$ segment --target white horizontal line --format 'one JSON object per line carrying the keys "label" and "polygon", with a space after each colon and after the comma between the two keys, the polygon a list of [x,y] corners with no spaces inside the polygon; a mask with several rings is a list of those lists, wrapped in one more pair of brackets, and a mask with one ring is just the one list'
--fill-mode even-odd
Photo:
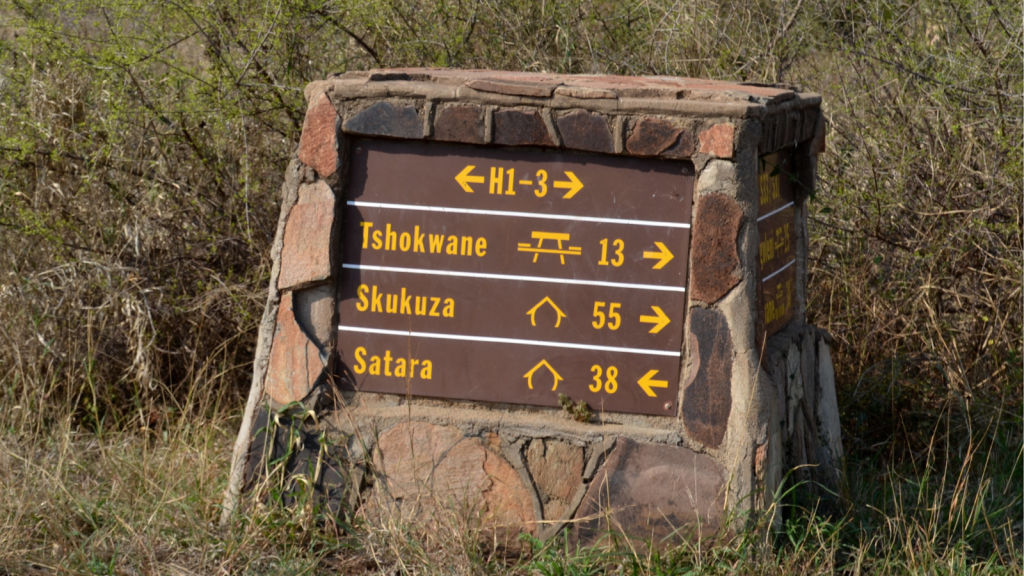
{"label": "white horizontal line", "polygon": [[449,213],[508,216],[544,219],[595,222],[620,224],[667,227],[689,229],[691,224],[685,223],[679,223],[641,220],[606,218],[566,215],[542,214],[525,212],[470,209],[400,204],[380,203],[357,201],[347,201],[347,205],[360,207],[394,209]]}
{"label": "white horizontal line", "polygon": [[777,270],[762,279],[762,283],[767,281],[773,277],[777,275],[795,263],[795,258]]}
{"label": "white horizontal line", "polygon": [[560,278],[495,274],[423,269],[353,264],[343,264],[343,268],[362,270],[448,276],[519,281],[526,281],[611,287],[665,291],[680,292],[685,292],[685,287],[638,284],[570,279]]}
{"label": "white horizontal line", "polygon": [[506,338],[461,335],[395,330],[368,328],[339,325],[338,329],[342,331],[401,336],[480,342],[485,342],[541,346],[563,348],[628,353],[678,357],[682,354],[678,351],[668,351],[579,344]]}
{"label": "white horizontal line", "polygon": [[792,201],[771,212],[762,216],[758,217],[757,222],[759,222],[772,216],[794,205]]}

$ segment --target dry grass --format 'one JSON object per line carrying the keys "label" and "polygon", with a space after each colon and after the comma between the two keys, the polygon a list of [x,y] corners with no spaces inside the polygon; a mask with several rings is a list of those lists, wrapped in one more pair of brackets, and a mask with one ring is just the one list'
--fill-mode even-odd
{"label": "dry grass", "polygon": [[[62,2],[0,0],[0,539],[0,572],[165,573],[373,571],[419,573],[663,574],[708,573],[1021,573],[1022,503],[1022,213],[1022,19],[1020,3],[987,0],[892,2],[721,0],[709,3],[656,0],[297,1],[137,4],[118,0]],[[302,126],[302,85],[336,71],[391,65],[469,66],[548,71],[686,75],[799,84],[823,94],[830,125],[829,150],[819,163],[821,189],[811,203],[811,320],[833,332],[849,474],[848,511],[835,518],[800,510],[770,544],[755,530],[722,547],[669,553],[570,551],[535,543],[535,554],[514,561],[472,544],[473,524],[452,520],[428,534],[398,522],[358,526],[350,537],[322,529],[316,509],[252,504],[228,533],[214,529],[236,416],[244,400],[267,277],[280,178]]]}

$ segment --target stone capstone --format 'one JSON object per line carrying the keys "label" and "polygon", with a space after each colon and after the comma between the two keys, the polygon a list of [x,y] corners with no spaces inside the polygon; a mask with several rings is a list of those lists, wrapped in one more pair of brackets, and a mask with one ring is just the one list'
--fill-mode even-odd
{"label": "stone capstone", "polygon": [[719,158],[733,158],[735,128],[734,124],[724,123],[715,125],[701,132],[698,138],[700,145],[699,150],[701,153],[710,154]]}
{"label": "stone capstone", "polygon": [[285,227],[281,257],[281,268],[278,280],[278,288],[282,290],[307,283],[325,280],[331,276],[330,257],[330,240],[334,217],[335,202],[333,194],[327,184],[321,181],[311,184],[305,184],[300,187],[298,201],[290,210]]}
{"label": "stone capstone", "polygon": [[680,446],[642,444],[625,437],[619,437],[604,466],[594,478],[575,517],[574,534],[581,544],[596,544],[610,532],[623,533],[635,538],[651,539],[653,546],[662,547],[694,536],[701,538],[713,535],[722,525],[726,489],[724,468],[710,457]]}
{"label": "stone capstone", "polygon": [[499,111],[494,114],[494,144],[514,146],[518,145],[535,146],[555,146],[546,125],[540,113],[535,110],[528,110],[509,109]]}
{"label": "stone capstone", "polygon": [[472,80],[466,83],[466,86],[478,91],[515,96],[522,96],[544,98],[550,97],[559,84],[555,82],[528,82],[504,80],[498,80],[483,79],[479,80]]}
{"label": "stone capstone", "polygon": [[736,201],[722,194],[713,193],[699,196],[695,204],[694,231],[692,238],[692,262],[690,290],[692,298],[709,304],[717,302],[739,283],[740,277],[737,272],[740,263],[737,248],[737,240],[743,215],[740,207]]}
{"label": "stone capstone", "polygon": [[614,148],[612,134],[607,121],[604,117],[582,110],[577,110],[557,118],[557,126],[564,146],[568,148],[595,152],[614,153]]}
{"label": "stone capstone", "polygon": [[421,138],[423,134],[423,124],[415,107],[399,105],[388,101],[381,101],[370,106],[347,120],[343,125],[346,132],[366,135],[387,136],[401,138]]}
{"label": "stone capstone", "polygon": [[565,518],[570,504],[580,485],[584,465],[583,448],[566,442],[552,439],[536,439],[531,441],[526,453],[527,464],[534,483],[537,488],[542,501],[545,520],[557,520]]}
{"label": "stone capstone", "polygon": [[688,347],[691,365],[684,385],[682,412],[685,429],[690,436],[709,448],[716,448],[720,446],[726,431],[732,403],[731,389],[732,381],[733,345],[727,320],[721,312],[693,306],[690,310]]}
{"label": "stone capstone", "polygon": [[269,364],[265,380],[265,393],[279,404],[283,405],[302,400],[307,396],[323,373],[325,365],[320,348],[306,336],[296,320],[293,308],[293,293],[287,292],[282,295],[278,310],[276,327],[272,341]]}
{"label": "stone capstone", "polygon": [[336,172],[339,164],[337,123],[338,119],[337,111],[326,95],[321,93],[308,109],[304,121],[298,149],[298,157],[301,162],[313,168],[321,178],[327,178]]}
{"label": "stone capstone", "polygon": [[477,106],[447,106],[440,109],[435,113],[434,126],[434,140],[479,144],[485,143],[485,127],[484,110]]}
{"label": "stone capstone", "polygon": [[457,428],[413,421],[399,424],[381,434],[377,446],[375,462],[379,475],[377,485],[364,512],[369,516],[378,516],[385,513],[396,514],[406,521],[427,521],[442,508],[467,511],[478,516],[483,525],[513,537],[520,532],[534,533],[536,521],[529,492],[517,471],[506,461],[487,447],[480,437],[464,437]]}

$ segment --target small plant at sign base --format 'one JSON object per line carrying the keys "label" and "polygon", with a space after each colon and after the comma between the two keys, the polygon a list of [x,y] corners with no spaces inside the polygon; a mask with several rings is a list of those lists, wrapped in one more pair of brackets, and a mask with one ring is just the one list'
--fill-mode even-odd
{"label": "small plant at sign base", "polygon": [[579,422],[585,422],[589,421],[593,414],[589,406],[585,401],[581,400],[575,403],[568,395],[563,394],[559,394],[559,403],[568,414],[575,420]]}

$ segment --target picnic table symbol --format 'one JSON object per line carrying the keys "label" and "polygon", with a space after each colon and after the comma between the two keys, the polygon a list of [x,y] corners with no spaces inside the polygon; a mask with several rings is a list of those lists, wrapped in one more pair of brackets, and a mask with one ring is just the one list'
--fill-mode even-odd
{"label": "picnic table symbol", "polygon": [[[565,265],[565,255],[582,255],[582,248],[577,246],[571,246],[563,247],[563,242],[568,242],[570,239],[570,233],[564,233],[532,231],[532,238],[538,241],[536,247],[528,243],[518,243],[518,251],[534,253],[533,262],[536,263],[540,254],[555,254],[559,255],[561,264]],[[545,240],[553,241],[557,242],[557,248],[544,248],[543,244]]]}

